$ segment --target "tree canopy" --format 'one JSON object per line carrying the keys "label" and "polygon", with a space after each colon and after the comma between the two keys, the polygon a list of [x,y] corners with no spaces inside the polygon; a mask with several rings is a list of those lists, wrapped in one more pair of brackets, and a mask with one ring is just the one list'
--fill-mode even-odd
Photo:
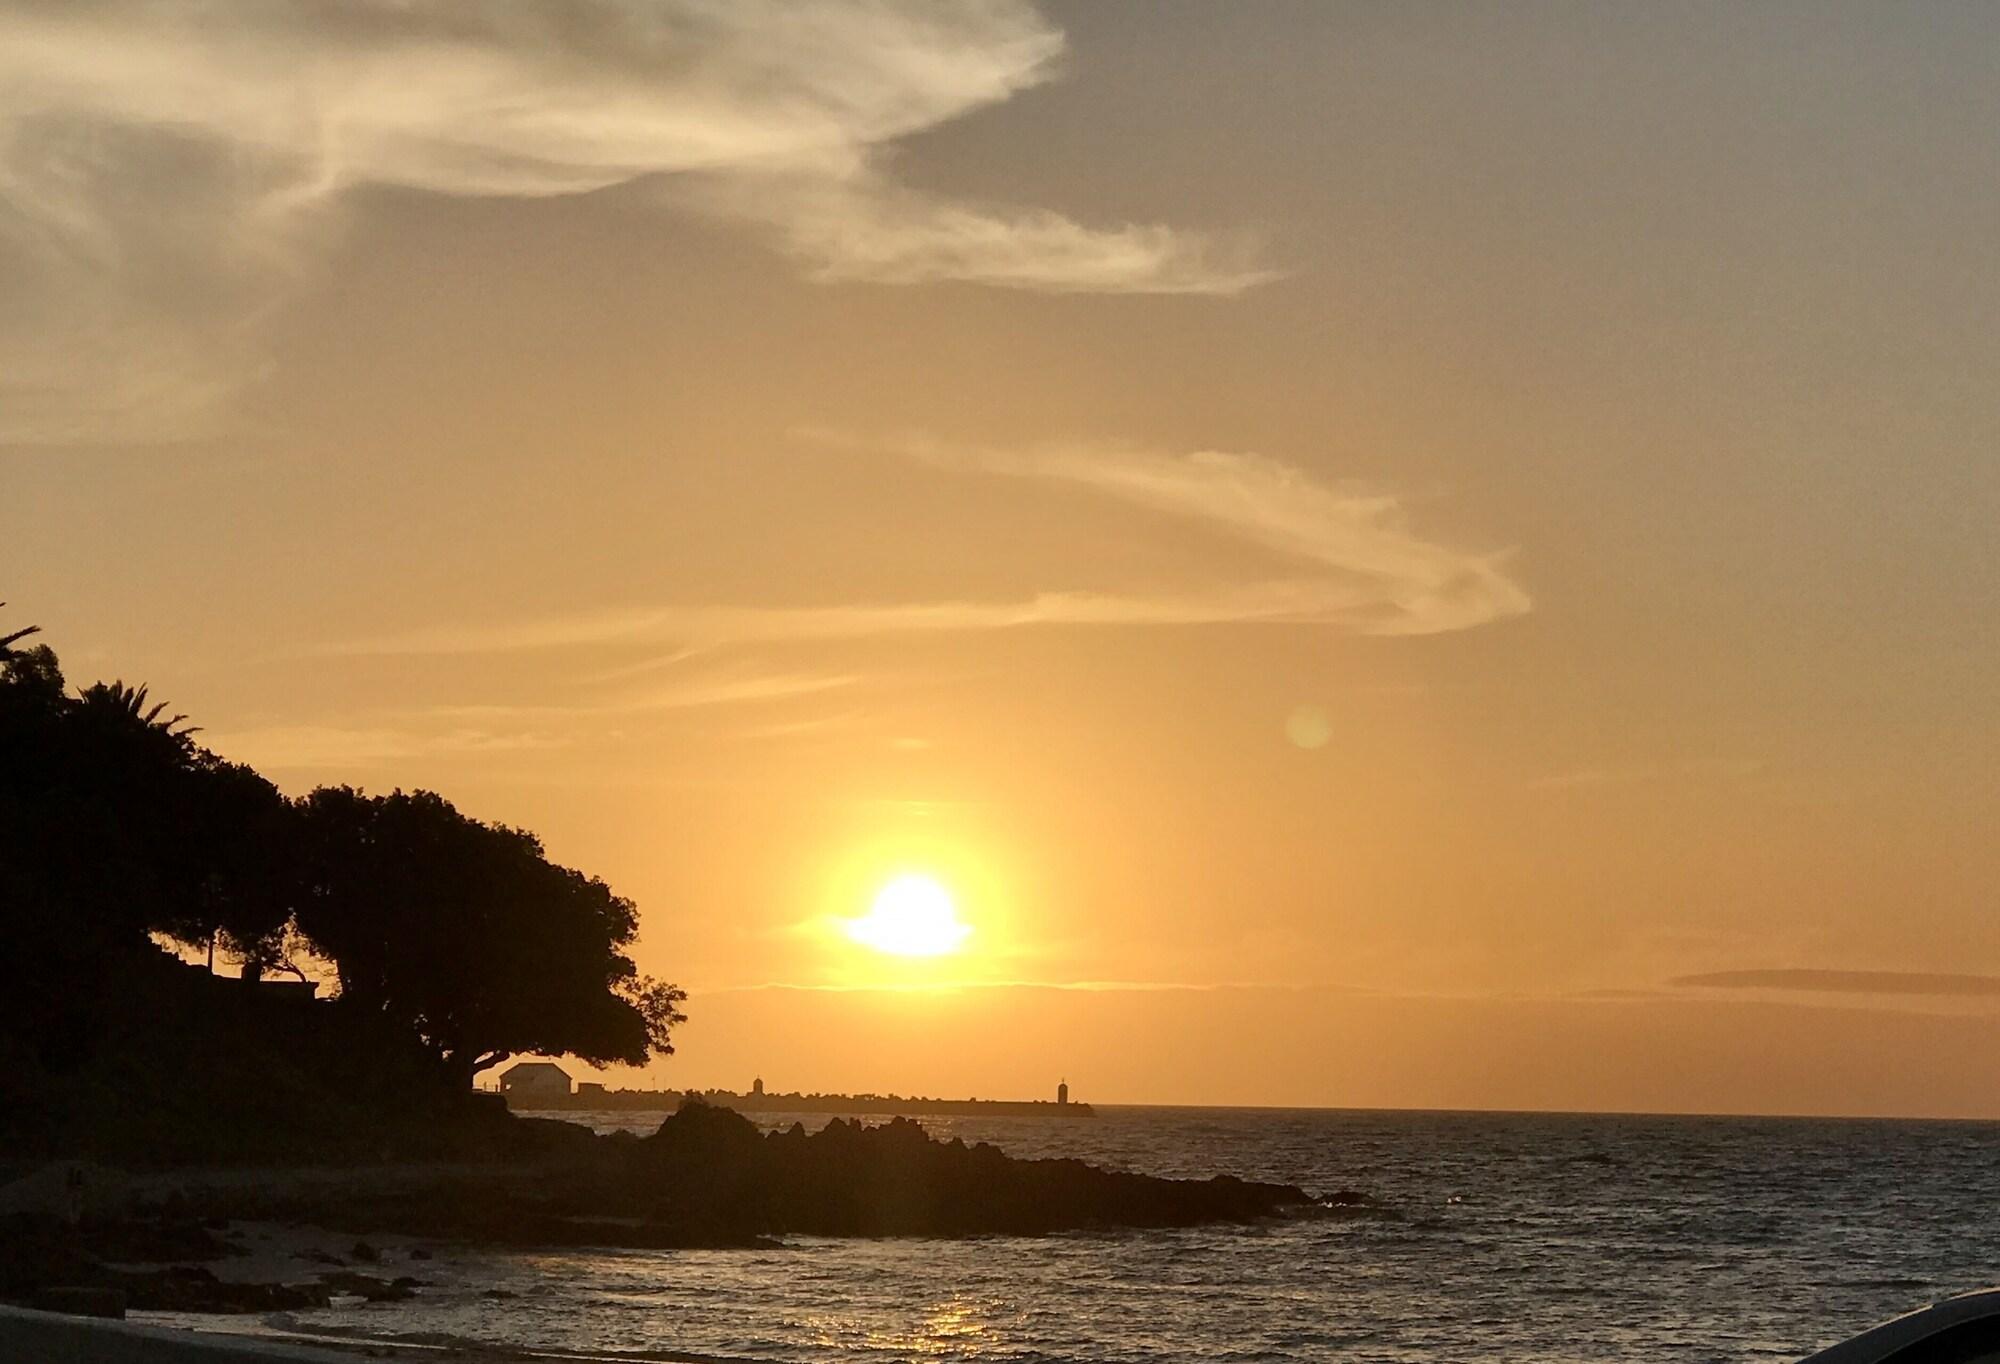
{"label": "tree canopy", "polygon": [[424,791],[373,797],[344,787],[317,789],[299,805],[306,862],[298,928],[337,964],[342,997],[414,1029],[448,1067],[465,1078],[518,1052],[570,1053],[592,1062],[643,1063],[650,1053],[667,1050],[679,992],[641,980],[623,949],[637,933],[636,908],[600,880],[549,862],[533,833],[467,818],[441,796]]}
{"label": "tree canopy", "polygon": [[572,1054],[591,1062],[637,1064],[670,1051],[684,993],[674,986],[640,977],[627,952],[637,933],[636,907],[600,880],[551,862],[533,833],[468,817],[432,791],[370,795],[348,787],[324,787],[294,801],[258,773],[201,748],[184,719],[122,681],[68,691],[57,657],[29,628],[0,635],[0,926],[7,933],[0,1027],[53,1056],[89,1033],[81,1004],[119,970],[119,958],[156,938],[234,956],[251,979],[287,964],[300,949],[332,965],[341,1009],[418,1041],[452,1085],[516,1053]]}

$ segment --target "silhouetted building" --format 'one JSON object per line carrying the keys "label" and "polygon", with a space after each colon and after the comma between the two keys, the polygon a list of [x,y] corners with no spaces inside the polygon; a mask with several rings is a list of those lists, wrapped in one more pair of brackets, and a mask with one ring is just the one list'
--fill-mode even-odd
{"label": "silhouetted building", "polygon": [[269,977],[251,981],[261,1001],[304,1004],[312,1002],[316,997],[319,982],[308,980],[274,979]]}
{"label": "silhouetted building", "polygon": [[762,1097],[765,1092],[764,1083],[761,1078],[754,1079],[751,1092],[753,1096]]}
{"label": "silhouetted building", "polygon": [[524,1061],[516,1064],[501,1075],[499,1083],[502,1094],[513,1104],[532,1108],[538,1101],[565,1100],[571,1096],[571,1077],[561,1067],[549,1062]]}
{"label": "silhouetted building", "polygon": [[606,1092],[605,1085],[600,1082],[588,1082],[578,1081],[575,1088],[575,1097],[580,1100],[589,1099],[602,1099]]}
{"label": "silhouetted building", "polygon": [[1065,1080],[1058,1084],[1056,1101],[1058,1105],[1067,1105],[1069,1101],[1069,1088]]}

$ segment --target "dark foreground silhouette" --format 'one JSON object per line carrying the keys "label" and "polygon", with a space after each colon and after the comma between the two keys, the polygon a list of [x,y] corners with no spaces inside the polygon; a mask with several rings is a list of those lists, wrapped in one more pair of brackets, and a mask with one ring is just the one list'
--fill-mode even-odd
{"label": "dark foreground silhouette", "polygon": [[[388,1298],[413,1292],[420,1276],[382,1273],[364,1238],[392,1234],[493,1244],[712,1247],[767,1245],[780,1236],[1031,1235],[1082,1229],[1176,1227],[1326,1211],[1302,1189],[1223,1178],[1184,1182],[1102,1170],[1074,1160],[1016,1160],[990,1146],[934,1141],[907,1119],[871,1128],[843,1121],[767,1135],[729,1109],[690,1103],[648,1137],[600,1136],[567,1123],[519,1118],[470,1086],[473,1073],[519,1053],[638,1063],[670,1053],[683,992],[640,975],[630,956],[637,908],[599,880],[549,861],[532,833],[467,817],[433,792],[375,794],[330,787],[291,799],[258,774],[202,748],[140,688],[101,683],[72,693],[51,649],[23,644],[32,628],[0,633],[0,1297],[90,1311],[118,1304],[181,1310],[270,1310],[311,1305],[338,1291]],[[212,1270],[250,1219],[354,1235],[353,1254],[304,1283],[231,1284]]]}
{"label": "dark foreground silhouette", "polygon": [[833,1236],[1036,1234],[1099,1227],[1176,1227],[1215,1222],[1245,1222],[1315,1208],[1318,1201],[1299,1188],[1220,1176],[1199,1182],[1104,1170],[1074,1159],[1018,1159],[989,1144],[934,1140],[914,1121],[899,1118],[875,1127],[837,1119],[810,1135],[802,1125],[764,1135],[745,1117],[724,1108],[690,1102],[646,1139],[600,1139],[580,1178],[563,1191],[582,1215],[640,1212],[633,1231],[651,1244],[653,1236],[694,1236],[713,1244],[788,1233]]}
{"label": "dark foreground silhouette", "polygon": [[[639,1065],[670,1052],[684,992],[640,974],[629,953],[638,929],[638,908],[599,879],[550,861],[533,833],[464,815],[440,794],[327,787],[290,798],[259,773],[202,747],[182,718],[122,681],[70,689],[55,653],[28,627],[0,632],[0,1158],[34,1152],[175,1161],[255,1158],[260,1151],[305,1159],[349,1139],[365,1147],[421,1145],[436,1109],[458,1104],[476,1072],[524,1052]],[[204,962],[183,970],[161,948]]]}
{"label": "dark foreground silhouette", "polygon": [[[281,1172],[181,1184],[167,1200],[69,1224],[50,1215],[0,1219],[0,1296],[29,1303],[72,1288],[110,1290],[135,1308],[205,1311],[267,1311],[321,1304],[334,1292],[377,1299],[404,1297],[421,1287],[421,1275],[378,1270],[367,1237],[392,1236],[496,1245],[715,1248],[769,1246],[786,1234],[847,1237],[1017,1235],[1126,1228],[1165,1228],[1366,1211],[1366,1199],[1349,1191],[1318,1199],[1294,1186],[1236,1179],[1178,1180],[1101,1169],[1074,1159],[1013,1159],[991,1145],[935,1140],[909,1119],[873,1127],[837,1120],[810,1135],[802,1126],[766,1134],[731,1110],[690,1102],[650,1136],[598,1136],[565,1123],[501,1118],[512,1132],[513,1159],[489,1163]],[[204,1266],[232,1253],[226,1234],[233,1219],[311,1225],[357,1238],[354,1260],[306,1283],[228,1284]]]}

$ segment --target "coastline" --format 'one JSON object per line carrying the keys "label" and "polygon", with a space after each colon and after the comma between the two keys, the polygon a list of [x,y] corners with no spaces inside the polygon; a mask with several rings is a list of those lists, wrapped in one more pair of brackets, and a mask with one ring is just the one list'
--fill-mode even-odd
{"label": "coastline", "polygon": [[30,1361],[36,1364],[353,1364],[354,1360],[448,1361],[452,1364],[635,1364],[756,1364],[752,1362],[671,1350],[611,1355],[571,1351],[511,1349],[465,1340],[426,1342],[308,1332],[290,1332],[267,1327],[247,1329],[100,1318],[53,1313],[0,1303],[0,1359]]}
{"label": "coastline", "polygon": [[[436,1282],[400,1304],[344,1300],[325,1310],[246,1313],[235,1323],[136,1309],[130,1320],[197,1331],[272,1331],[294,1346],[312,1331],[400,1345],[404,1361],[455,1357],[406,1347],[452,1343],[483,1364],[512,1358],[649,1360],[788,1361],[933,1357],[976,1338],[995,1353],[1222,1364],[1243,1354],[1333,1359],[1356,1345],[1419,1357],[1566,1360],[1584,1353],[1689,1361],[1747,1357],[1754,1346],[1804,1353],[1895,1313],[1981,1285],[1963,1266],[1993,1262],[2000,1236],[1965,1214],[1965,1191],[1994,1188],[1996,1132],[1920,1123],[1886,1133],[1853,1124],[1560,1118],[1258,1113],[1222,1125],[1203,1113],[1166,1123],[1115,1123],[1087,1132],[1036,1129],[1023,1155],[1056,1156],[1082,1136],[1114,1138],[1099,1157],[1130,1169],[1202,1167],[1288,1174],[1330,1186],[1368,1166],[1384,1217],[1274,1222],[1241,1236],[1228,1229],[1000,1239],[841,1240],[801,1237],[778,1253],[482,1248],[450,1240],[370,1238],[388,1276],[407,1272]],[[352,1252],[356,1232],[235,1224],[247,1246],[287,1276],[317,1273],[311,1251]],[[1864,1210],[1936,1230],[1919,1237],[1851,1237],[1852,1218]],[[1693,1263],[1748,1266],[1757,1273],[1680,1275]],[[210,1263],[220,1277],[252,1273],[251,1255]],[[0,1335],[0,1360],[46,1357]],[[1823,1246],[1781,1266],[1772,1247]],[[277,1359],[261,1342],[224,1359]]]}
{"label": "coastline", "polygon": [[[793,1240],[1048,1238],[1067,1231],[1170,1230],[1381,1214],[1350,1190],[1316,1198],[1297,1187],[1231,1178],[1162,1178],[1061,1157],[1011,1157],[990,1144],[935,1139],[908,1118],[873,1127],[837,1118],[820,1130],[761,1131],[742,1114],[697,1103],[686,1106],[648,1136],[600,1135],[562,1122],[517,1118],[526,1142],[513,1162],[180,1169],[137,1174],[59,1162],[8,1186],[10,1254],[0,1266],[4,1295],[17,1303],[0,1322],[0,1358],[92,1364],[195,1364],[204,1360],[329,1361],[356,1357],[471,1361],[642,1359],[696,1364],[790,1355],[778,1336],[709,1356],[653,1345],[653,1353],[604,1355],[572,1350],[568,1331],[514,1331],[499,1304],[539,1291],[510,1280],[504,1257],[667,1250],[777,1252]],[[347,1314],[381,1305],[372,1321]],[[383,1334],[347,1337],[349,1327]]]}
{"label": "coastline", "polygon": [[521,1115],[616,1112],[669,1115],[686,1102],[698,1102],[753,1116],[768,1117],[785,1116],[1034,1118],[1048,1120],[1081,1120],[1097,1118],[1095,1108],[1081,1101],[950,1099],[872,1095],[739,1093],[725,1090],[609,1090],[592,1087],[567,1094],[503,1095],[509,1110]]}
{"label": "coastline", "polygon": [[[726,1364],[713,1356],[662,1348],[638,1356],[565,1349],[517,1347],[450,1334],[363,1333],[366,1328],[300,1323],[293,1310],[253,1310],[136,1308],[125,1317],[101,1317],[0,1302],[0,1361],[31,1361],[35,1364],[348,1364],[352,1360],[450,1361],[454,1364],[529,1364],[533,1361],[565,1361],[569,1364],[633,1364]],[[229,1253],[201,1263],[223,1289],[327,1284],[339,1288],[331,1306],[358,1306],[370,1300],[356,1281],[408,1269],[422,1272],[414,1291],[388,1300],[422,1299],[436,1291],[455,1298],[479,1293],[489,1267],[478,1263],[476,1246],[403,1236],[377,1237],[366,1249],[352,1237],[321,1226],[245,1220],[221,1228]]]}
{"label": "coastline", "polygon": [[535,1356],[497,1352],[478,1353],[437,1346],[414,1346],[372,1341],[341,1342],[323,1337],[288,1339],[275,1335],[256,1335],[60,1314],[0,1304],[0,1358],[36,1361],[40,1364],[349,1364],[357,1358],[409,1360],[450,1358],[458,1364],[508,1364]]}

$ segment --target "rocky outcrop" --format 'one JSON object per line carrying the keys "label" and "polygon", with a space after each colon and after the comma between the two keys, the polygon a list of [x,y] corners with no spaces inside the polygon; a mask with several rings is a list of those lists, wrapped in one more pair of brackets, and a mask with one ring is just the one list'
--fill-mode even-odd
{"label": "rocky outcrop", "polygon": [[784,1235],[885,1236],[1035,1235],[1083,1229],[1180,1227],[1328,1213],[1363,1201],[1349,1192],[1318,1200],[1298,1187],[1219,1176],[1204,1180],[1170,1179],[1102,1169],[1074,1159],[1014,1159],[992,1145],[934,1140],[913,1120],[873,1126],[838,1119],[810,1134],[801,1125],[767,1134],[732,1110],[690,1102],[647,1137],[596,1137],[560,1122],[567,1135],[542,1134],[537,1159],[496,1167],[440,1169],[426,1179],[373,1185],[323,1185],[240,1200],[220,1210],[233,1217],[316,1225],[363,1237],[388,1234],[516,1245],[608,1245],[638,1248],[718,1248],[768,1245]]}
{"label": "rocky outcrop", "polygon": [[650,1216],[658,1221],[707,1224],[748,1234],[854,1236],[1006,1234],[1033,1235],[1087,1228],[1159,1228],[1254,1220],[1313,1211],[1318,1201],[1298,1187],[1219,1176],[1205,1180],[1178,1180],[1101,1169],[1075,1159],[1013,1159],[991,1144],[933,1140],[916,1122],[901,1118],[875,1127],[837,1119],[811,1135],[801,1125],[766,1135],[731,1110],[690,1103],[637,1144],[626,1161],[629,1191],[644,1191]]}
{"label": "rocky outcrop", "polygon": [[372,1241],[335,1241],[346,1253],[309,1255],[321,1268],[310,1283],[234,1284],[203,1265],[236,1253],[213,1219],[236,1218],[320,1228],[343,1237],[420,1237],[504,1245],[717,1248],[771,1245],[790,1234],[842,1237],[1036,1235],[1077,1230],[1180,1227],[1301,1216],[1366,1214],[1373,1205],[1351,1190],[1317,1199],[1298,1187],[1219,1176],[1203,1180],[1171,1179],[1099,1168],[1078,1160],[1012,1158],[991,1144],[936,1140],[907,1118],[874,1127],[838,1119],[809,1134],[802,1125],[767,1134],[733,1110],[690,1102],[647,1137],[598,1137],[559,1122],[521,1129],[533,1138],[533,1157],[480,1166],[389,1166],[230,1180],[176,1188],[169,1210],[69,1224],[48,1216],[11,1218],[0,1230],[0,1296],[24,1303],[55,1286],[116,1290],[134,1307],[195,1311],[268,1311],[316,1305],[341,1292],[381,1300],[407,1296],[421,1286],[411,1278],[383,1279],[347,1266],[376,1267],[383,1256]]}

